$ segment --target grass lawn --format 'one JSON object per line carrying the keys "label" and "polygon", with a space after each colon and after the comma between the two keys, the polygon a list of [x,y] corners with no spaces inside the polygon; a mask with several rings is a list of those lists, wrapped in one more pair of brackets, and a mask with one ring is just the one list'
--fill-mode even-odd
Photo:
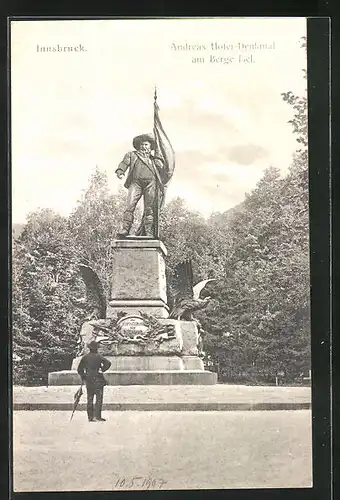
{"label": "grass lawn", "polygon": [[253,411],[203,412],[199,411],[177,412],[173,411],[149,412],[142,411],[104,412],[107,422],[99,423],[87,423],[85,412],[76,412],[73,421],[69,421],[70,413],[62,411],[15,411],[13,417],[14,491],[84,491],[91,490],[233,488],[288,488],[312,486],[311,423],[311,412],[307,410],[289,411]]}

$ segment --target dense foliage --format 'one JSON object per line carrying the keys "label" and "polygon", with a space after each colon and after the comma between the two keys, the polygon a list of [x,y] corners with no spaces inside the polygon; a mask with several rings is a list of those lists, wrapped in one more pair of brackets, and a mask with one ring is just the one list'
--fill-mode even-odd
{"label": "dense foliage", "polygon": [[[292,124],[299,146],[287,175],[283,179],[275,168],[269,167],[256,187],[239,206],[227,212],[212,214],[208,220],[188,209],[181,198],[173,199],[167,204],[161,217],[161,237],[168,250],[167,270],[169,275],[177,263],[188,257],[192,258],[195,281],[213,276],[218,281],[208,284],[207,291],[215,300],[198,315],[204,329],[205,364],[211,369],[218,371],[220,380],[252,383],[273,382],[278,374],[289,384],[310,368],[308,197],[307,138],[307,101],[288,92],[282,98],[295,109]],[[96,169],[90,180],[89,187],[69,217],[65,218],[49,210],[43,210],[30,214],[21,234],[13,240],[13,286],[12,309],[14,368],[14,382],[28,384],[46,383],[48,371],[69,368],[76,351],[80,326],[85,314],[70,298],[84,296],[85,289],[77,273],[77,263],[89,262],[97,271],[108,294],[111,274],[111,244],[118,230],[126,195],[123,190],[114,195],[109,192],[107,176]]]}

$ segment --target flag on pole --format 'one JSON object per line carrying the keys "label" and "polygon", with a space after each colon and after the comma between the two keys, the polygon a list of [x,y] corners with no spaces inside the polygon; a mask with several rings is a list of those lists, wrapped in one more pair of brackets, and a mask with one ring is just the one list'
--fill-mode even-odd
{"label": "flag on pole", "polygon": [[164,166],[162,178],[164,191],[161,197],[162,199],[160,209],[164,203],[165,192],[174,172],[175,166],[175,154],[173,148],[167,135],[163,127],[159,114],[159,108],[157,102],[157,93],[155,88],[154,101],[154,127],[155,149],[155,156],[161,158],[164,162]]}
{"label": "flag on pole", "polygon": [[[155,144],[154,149],[154,157],[162,160],[163,167],[159,173],[161,184],[157,181],[156,186],[156,193],[153,207],[154,223],[154,237],[159,240],[159,215],[164,205],[166,190],[174,172],[175,166],[175,154],[169,139],[165,132],[159,116],[159,108],[157,102],[157,93],[155,87],[154,100],[154,123],[153,132]],[[141,223],[136,233],[137,236],[145,234],[145,213],[144,211]]]}

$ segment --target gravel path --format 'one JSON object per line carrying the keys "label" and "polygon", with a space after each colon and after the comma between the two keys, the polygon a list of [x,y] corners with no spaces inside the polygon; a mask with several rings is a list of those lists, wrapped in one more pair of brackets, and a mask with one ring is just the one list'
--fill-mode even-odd
{"label": "gravel path", "polygon": [[307,410],[294,411],[220,412],[140,412],[103,412],[108,422],[98,423],[88,423],[83,412],[76,413],[71,423],[67,412],[34,411],[14,412],[14,491],[73,491],[133,489],[258,488],[290,488],[311,486],[311,412]]}
{"label": "gravel path", "polygon": [[[145,403],[156,402],[173,403],[177,402],[226,403],[264,403],[268,402],[275,403],[309,403],[311,399],[311,391],[309,387],[287,387],[216,384],[207,386],[184,385],[168,386],[106,386],[104,398],[105,402],[126,403]],[[13,390],[13,403],[25,403],[72,402],[74,394],[78,387],[72,386],[28,387],[15,386]]]}

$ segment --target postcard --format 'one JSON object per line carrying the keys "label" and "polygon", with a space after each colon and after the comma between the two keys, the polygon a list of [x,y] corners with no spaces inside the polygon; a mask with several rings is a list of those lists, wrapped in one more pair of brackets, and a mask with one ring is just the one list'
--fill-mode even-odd
{"label": "postcard", "polygon": [[13,492],[286,488],[312,488],[311,362],[307,92],[307,20],[293,18],[191,18],[19,20],[10,21],[12,233],[13,479]]}

